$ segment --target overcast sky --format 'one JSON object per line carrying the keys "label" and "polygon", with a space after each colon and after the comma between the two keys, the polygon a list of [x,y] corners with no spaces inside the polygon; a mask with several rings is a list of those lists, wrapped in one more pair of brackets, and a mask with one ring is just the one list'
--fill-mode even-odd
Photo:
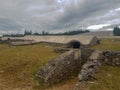
{"label": "overcast sky", "polygon": [[112,29],[114,25],[120,25],[120,0],[0,0],[0,33],[10,33],[23,32],[26,28],[27,30],[31,30],[34,32],[38,31],[40,32],[43,30],[51,32],[62,32],[68,30],[80,28],[84,28],[94,30],[100,30],[104,27],[107,30],[111,30],[111,27]]}

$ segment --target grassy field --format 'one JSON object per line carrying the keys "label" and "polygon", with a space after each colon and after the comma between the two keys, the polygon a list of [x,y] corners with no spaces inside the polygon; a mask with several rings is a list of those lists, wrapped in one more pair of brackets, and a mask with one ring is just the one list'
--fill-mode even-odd
{"label": "grassy field", "polygon": [[50,47],[39,44],[37,45],[22,46],[12,47],[7,46],[9,45],[4,44],[0,44],[0,90],[13,90],[13,88],[17,88],[21,90],[36,90],[38,86],[40,90],[44,87],[43,86],[39,84],[37,80],[34,79],[35,75],[40,68],[48,62],[48,60],[49,60],[59,55],[53,51],[53,47]]}
{"label": "grassy field", "polygon": [[91,47],[97,49],[102,50],[120,50],[120,39],[114,39],[108,38],[104,38],[103,40],[102,38],[100,44],[93,47]]}
{"label": "grassy field", "polygon": [[120,90],[120,67],[105,66],[103,66],[98,72],[96,76],[97,80],[95,81],[91,81],[94,83],[89,83],[89,89],[92,90]]}
{"label": "grassy field", "polygon": [[[58,54],[53,51],[53,47],[50,47],[43,44],[32,45],[26,46],[19,46],[9,47],[8,45],[4,44],[0,44],[0,90],[44,90],[44,87],[42,82],[38,81],[35,77],[35,75],[40,68],[53,58],[58,56],[60,54]],[[119,67],[103,66],[98,72],[96,76],[97,80],[95,81],[89,81],[93,83],[89,83],[88,85],[88,89],[86,90],[120,90],[120,71],[119,73],[120,68]],[[96,46],[92,47],[93,48],[101,50],[120,50],[120,40],[116,39],[101,39],[101,44]],[[48,90],[68,90],[72,89],[75,84],[78,80],[77,77],[73,77],[75,78],[65,81],[64,82],[47,89]]]}
{"label": "grassy field", "polygon": [[[95,81],[92,82],[94,83],[89,83],[88,88],[91,90],[120,90],[120,67],[115,67],[103,65],[99,71],[98,72],[96,76],[97,80]],[[93,47],[93,48],[101,50],[120,50],[120,39],[101,39],[101,44]]]}

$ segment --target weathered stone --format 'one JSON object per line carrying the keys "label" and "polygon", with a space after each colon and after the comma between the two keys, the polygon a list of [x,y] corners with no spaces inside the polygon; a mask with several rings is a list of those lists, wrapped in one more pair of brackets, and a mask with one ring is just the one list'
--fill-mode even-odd
{"label": "weathered stone", "polygon": [[120,51],[103,51],[104,56],[105,60],[104,60],[106,64],[113,66],[120,66]]}
{"label": "weathered stone", "polygon": [[[119,52],[103,51],[97,51],[86,48],[81,48],[80,50],[78,49],[73,49],[52,60],[47,64],[38,72],[36,76],[44,80],[44,82],[48,84],[52,84],[60,82],[63,80],[68,78],[79,72],[79,70],[81,70],[79,75],[78,77],[80,82],[86,81],[91,79],[95,79],[95,75],[98,68],[99,70],[99,68],[103,62],[104,62],[110,65],[114,65],[115,67],[115,65],[119,66],[120,64],[120,54]],[[62,52],[62,49],[58,49],[58,51]]]}
{"label": "weathered stone", "polygon": [[79,49],[77,50],[72,50],[67,52],[56,58],[52,60],[42,68],[40,70],[37,74],[36,76],[42,79],[43,79],[46,84],[52,84],[57,83],[65,79],[69,78],[74,75],[78,73],[80,69],[81,65],[80,63],[81,63],[80,59],[81,60],[80,56],[81,58],[80,54],[80,50]]}
{"label": "weathered stone", "polygon": [[102,59],[103,61],[103,56],[102,52],[95,51],[94,53],[93,51],[93,53],[89,58],[87,62],[83,65],[79,75],[79,77],[78,75],[79,81],[85,81],[90,79],[94,79],[95,77],[96,70],[100,67],[101,63]]}

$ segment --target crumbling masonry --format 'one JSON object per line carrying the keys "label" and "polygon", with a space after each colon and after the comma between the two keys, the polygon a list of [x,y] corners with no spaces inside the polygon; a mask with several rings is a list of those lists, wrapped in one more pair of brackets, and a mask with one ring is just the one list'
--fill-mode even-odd
{"label": "crumbling masonry", "polygon": [[80,82],[83,81],[90,80],[88,79],[94,78],[96,71],[101,65],[103,63],[114,66],[120,66],[120,51],[98,51],[90,49],[82,48],[84,49],[70,49],[72,50],[65,52],[67,53],[64,53],[60,56],[48,62],[44,67],[40,69],[38,73],[35,75],[39,78],[43,79],[43,81],[47,84],[51,84],[49,85],[53,84],[58,83],[73,76],[77,74],[79,74],[78,78]]}

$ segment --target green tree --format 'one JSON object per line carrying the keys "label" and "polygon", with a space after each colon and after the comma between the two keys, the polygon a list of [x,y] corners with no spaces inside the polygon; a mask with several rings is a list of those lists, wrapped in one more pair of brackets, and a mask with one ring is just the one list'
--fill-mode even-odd
{"label": "green tree", "polygon": [[120,36],[120,29],[117,25],[115,28],[114,26],[113,34],[116,36]]}

